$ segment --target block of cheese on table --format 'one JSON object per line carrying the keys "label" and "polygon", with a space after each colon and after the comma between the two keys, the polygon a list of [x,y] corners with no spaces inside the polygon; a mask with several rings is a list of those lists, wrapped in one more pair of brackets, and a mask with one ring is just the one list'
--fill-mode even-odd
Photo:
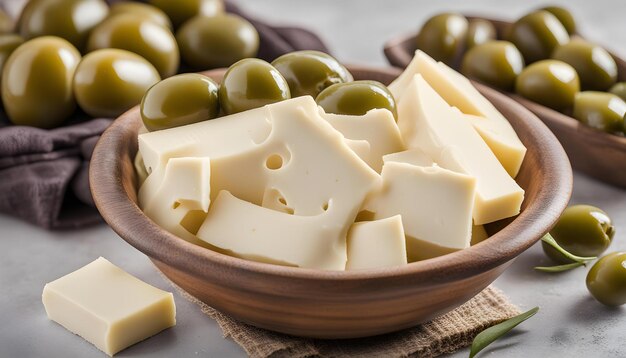
{"label": "block of cheese on table", "polygon": [[392,113],[386,109],[374,109],[361,116],[332,114],[328,113],[321,113],[322,117],[326,120],[336,129],[344,135],[347,139],[358,140],[366,140],[370,145],[370,152],[368,157],[362,159],[378,172],[382,170],[382,156],[391,153],[398,152],[404,150],[404,145],[398,128]]}
{"label": "block of cheese on table", "polygon": [[71,273],[45,285],[42,298],[48,317],[72,332],[82,337],[110,356],[167,328],[176,325],[176,311],[172,293],[163,291],[143,282],[101,257],[89,264]]}
{"label": "block of cheese on table", "polygon": [[485,121],[470,121],[507,171],[512,177],[516,176],[523,161],[526,151],[525,147],[508,121],[471,83],[467,78],[441,62],[437,62],[422,51],[417,50],[413,59],[404,72],[388,87],[398,102],[410,84],[414,75],[421,74],[433,89],[451,106],[457,107],[462,113],[483,117]]}
{"label": "block of cheese on table", "polygon": [[417,239],[433,243],[440,246],[458,249],[469,247],[471,236],[472,216],[476,179],[468,175],[454,172],[435,165],[421,166],[400,162],[386,161],[383,167],[382,174],[383,184],[380,192],[372,196],[365,205],[365,209],[373,213],[376,220],[401,214],[405,234],[408,240]]}
{"label": "block of cheese on table", "polygon": [[388,218],[374,221],[358,222],[352,225],[348,234],[347,243],[347,257],[346,270],[369,269],[402,265],[407,264],[407,258],[405,236],[400,215],[396,215]]}
{"label": "block of cheese on table", "polygon": [[410,148],[419,148],[432,158],[441,167],[474,177],[477,181],[473,216],[475,224],[479,225],[518,215],[524,196],[524,191],[509,175],[486,144],[470,124],[457,109],[450,107],[428,83],[418,73],[407,87],[398,105],[399,125],[405,144]]}

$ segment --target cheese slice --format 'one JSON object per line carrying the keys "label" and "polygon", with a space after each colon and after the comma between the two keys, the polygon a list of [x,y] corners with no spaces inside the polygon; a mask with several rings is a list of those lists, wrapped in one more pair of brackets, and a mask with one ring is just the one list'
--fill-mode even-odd
{"label": "cheese slice", "polygon": [[485,118],[485,121],[471,121],[472,124],[487,143],[500,162],[512,177],[516,176],[523,161],[526,151],[525,147],[508,121],[471,83],[466,77],[455,71],[443,63],[437,62],[422,51],[417,50],[413,59],[406,70],[388,87],[398,102],[410,84],[414,75],[421,74],[433,89],[451,106],[456,107],[464,113]]}
{"label": "cheese slice", "polygon": [[398,266],[407,264],[407,258],[405,237],[400,214],[392,217],[380,220],[354,223],[351,227],[348,234],[347,245],[347,257],[346,270],[369,269],[394,266]]}
{"label": "cheese slice", "polygon": [[42,297],[47,316],[75,334],[79,335],[110,356],[132,345],[176,324],[176,309],[172,293],[166,292],[145,283],[122,270],[105,259],[101,257],[89,264],[71,273],[45,285]]}
{"label": "cheese slice", "polygon": [[398,106],[399,119],[398,124],[407,147],[421,149],[444,168],[475,177],[477,181],[473,216],[475,224],[479,225],[518,215],[524,196],[524,191],[507,173],[483,140],[457,109],[450,107],[424,79],[419,73],[404,92]]}
{"label": "cheese slice", "polygon": [[429,156],[423,151],[417,148],[404,151],[390,154],[383,156],[383,163],[394,162],[398,162],[410,164],[418,166],[427,167],[435,165],[435,164],[431,157]]}
{"label": "cheese slice", "polygon": [[371,157],[371,147],[369,142],[365,140],[354,140],[345,138],[345,141],[349,148],[361,159],[365,162]]}
{"label": "cheese slice", "polygon": [[474,193],[476,181],[473,177],[436,166],[423,167],[410,164],[391,161],[387,161],[383,167],[382,174],[383,184],[379,193],[371,197],[365,205],[365,209],[374,213],[374,218],[378,220],[396,215],[401,215],[404,229],[407,240],[417,239],[433,243],[445,247],[462,249],[469,246],[471,238],[472,212],[474,204]]}
{"label": "cheese slice", "polygon": [[386,109],[372,109],[362,116],[344,115],[325,113],[320,109],[322,117],[326,120],[336,129],[344,135],[347,139],[358,140],[364,140],[368,142],[371,148],[368,156],[361,158],[377,172],[381,171],[383,162],[382,157],[387,154],[401,151],[405,149],[400,133],[392,113]]}

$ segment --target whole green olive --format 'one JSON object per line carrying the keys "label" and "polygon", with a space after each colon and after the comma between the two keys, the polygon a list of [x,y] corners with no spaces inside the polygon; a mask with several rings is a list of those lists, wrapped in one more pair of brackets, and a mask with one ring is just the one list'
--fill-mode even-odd
{"label": "whole green olive", "polygon": [[273,61],[272,64],[284,77],[289,85],[292,97],[309,95],[315,98],[321,91],[330,86],[337,83],[343,83],[353,81],[353,78],[349,71],[335,59],[326,53],[315,51],[304,50],[289,53],[281,56]]}
{"label": "whole green olive", "polygon": [[18,47],[24,43],[24,39],[21,36],[12,34],[7,34],[3,35],[0,35],[0,81],[2,76],[2,70],[6,62],[9,57]]}
{"label": "whole green olive", "polygon": [[623,100],[626,101],[626,82],[618,82],[609,89],[609,93],[615,94]]}
{"label": "whole green olive", "polygon": [[179,44],[183,61],[195,69],[207,69],[221,67],[227,67],[244,58],[255,57],[259,47],[259,37],[258,33],[252,24],[240,16],[228,14],[208,18],[204,17],[195,17],[184,24],[176,33],[176,37]]}
{"label": "whole green olive", "polygon": [[393,96],[386,86],[376,81],[361,81],[336,84],[327,88],[317,96],[316,101],[327,113],[350,115],[363,115],[372,109],[379,108],[388,109],[397,121],[397,110],[395,101]]}
{"label": "whole green olive", "polygon": [[513,90],[517,76],[521,73],[524,68],[524,61],[522,56],[518,49],[511,43],[506,41],[491,41],[471,48],[464,56],[461,68],[461,72],[467,76],[494,87],[508,91]]}
{"label": "whole green olive", "polygon": [[580,90],[580,85],[578,75],[573,67],[561,61],[553,60],[544,60],[532,64],[528,66],[521,72],[516,81],[515,89],[518,94],[526,98],[556,110],[564,110],[573,106],[575,96]]}
{"label": "whole green olive", "polygon": [[284,78],[277,69],[270,64],[260,59],[243,59],[234,64],[226,71],[219,89],[219,101],[222,111],[226,114],[233,114],[291,98],[289,86]]}
{"label": "whole green olive", "polygon": [[549,12],[555,16],[561,23],[569,34],[572,35],[576,33],[576,22],[572,14],[566,9],[562,7],[556,6],[550,6],[539,9]]}
{"label": "whole green olive", "polygon": [[549,58],[556,47],[564,44],[569,41],[569,35],[564,27],[555,16],[546,11],[537,11],[526,15],[515,22],[508,30],[507,39],[515,45],[520,51],[524,57],[525,62],[528,64],[541,60]]}
{"label": "whole green olive", "polygon": [[601,303],[608,306],[618,306],[626,304],[626,252],[614,252],[603,257],[594,264],[588,273],[586,280],[587,287],[592,296]]}
{"label": "whole green olive", "polygon": [[13,32],[15,27],[15,24],[12,18],[5,12],[1,10],[0,11],[0,34],[9,34]]}
{"label": "whole green olive", "polygon": [[626,113],[626,102],[614,94],[604,92],[587,91],[576,94],[574,104],[573,117],[585,124],[593,128],[609,133],[622,133],[624,124],[624,116]]}
{"label": "whole green olive", "polygon": [[606,50],[599,46],[588,42],[582,39],[573,39],[569,42],[556,48],[551,57],[551,58],[565,62],[571,65],[577,72],[579,76],[582,90],[591,90],[604,91],[616,83],[618,71],[615,60]]}
{"label": "whole green olive", "polygon": [[422,50],[428,54],[436,60],[450,64],[461,54],[467,34],[468,26],[468,20],[463,16],[456,13],[443,13],[431,17],[422,27],[416,39],[417,48]]}
{"label": "whole green olive", "polygon": [[219,115],[218,86],[211,78],[198,74],[180,74],[161,81],[150,88],[145,94],[141,103],[141,114],[144,124],[149,131],[153,131],[186,125],[215,118]]}
{"label": "whole green olive", "polygon": [[25,125],[43,128],[53,128],[64,122],[73,112],[75,108],[75,101],[72,86],[72,79],[81,57],[79,52],[72,44],[65,40],[57,37],[46,36],[31,40],[18,47],[9,57],[5,64],[2,75],[2,98],[5,110],[11,122],[17,125]]}
{"label": "whole green olive", "polygon": [[172,21],[175,27],[177,28],[190,19],[196,16],[210,17],[224,13],[224,4],[222,0],[153,0],[149,0],[149,3],[159,8],[167,14]]}
{"label": "whole green olive", "polygon": [[109,8],[105,1],[99,0],[35,0],[28,2],[21,14],[19,21],[19,32],[24,38],[29,39],[36,37],[48,35],[57,36],[65,39],[82,51],[85,47],[89,32],[97,25],[107,17]]}
{"label": "whole green olive", "polygon": [[466,44],[466,48],[470,49],[478,45],[480,45],[490,41],[496,40],[497,36],[496,28],[490,21],[482,19],[473,19],[469,21],[468,26]]}
{"label": "whole green olive", "polygon": [[[567,251],[577,256],[590,257],[597,256],[604,252],[610,244],[615,233],[615,229],[609,216],[603,211],[596,207],[588,205],[575,205],[567,208],[563,213],[550,233],[557,243]],[[572,261],[567,258],[551,246],[542,241],[543,249],[547,256],[559,263],[571,263]]]}
{"label": "whole green olive", "polygon": [[92,52],[85,56],[78,66],[74,77],[73,86],[78,104],[86,113],[94,117],[115,118],[134,106],[139,104],[144,94],[149,88],[160,80],[160,76],[152,64],[142,57],[129,51],[114,49],[103,49]]}
{"label": "whole green olive", "polygon": [[155,6],[143,3],[131,1],[121,1],[113,3],[110,7],[109,18],[120,14],[131,14],[137,17],[148,19],[153,21],[158,24],[171,29],[173,26],[167,14]]}
{"label": "whole green olive", "polygon": [[163,78],[171,76],[177,72],[180,58],[178,46],[174,35],[166,28],[150,20],[130,14],[120,14],[106,20],[95,28],[89,37],[88,46],[89,51],[108,48],[116,48],[133,52],[143,57],[153,64]]}

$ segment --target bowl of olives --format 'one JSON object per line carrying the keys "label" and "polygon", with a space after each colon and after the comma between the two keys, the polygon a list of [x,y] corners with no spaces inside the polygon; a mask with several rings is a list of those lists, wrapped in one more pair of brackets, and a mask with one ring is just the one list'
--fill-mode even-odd
{"label": "bowl of olives", "polygon": [[615,164],[626,162],[626,129],[624,119],[626,109],[626,62],[597,44],[586,40],[577,33],[575,20],[568,10],[558,7],[547,7],[530,12],[513,22],[455,13],[439,14],[428,20],[418,32],[393,39],[385,45],[385,54],[391,64],[403,68],[408,65],[416,49],[420,49],[437,59],[457,69],[474,80],[507,94],[538,116],[552,131],[564,147],[575,169],[599,180],[621,187],[626,187],[626,168]]}

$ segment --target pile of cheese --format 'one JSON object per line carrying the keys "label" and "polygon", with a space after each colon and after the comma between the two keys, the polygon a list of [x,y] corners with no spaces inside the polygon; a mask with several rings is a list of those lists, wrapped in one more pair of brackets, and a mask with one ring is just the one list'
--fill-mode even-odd
{"label": "pile of cheese", "polygon": [[308,95],[209,121],[139,135],[139,163],[148,174],[139,190],[139,203],[146,215],[163,228],[190,242],[237,257],[268,263],[326,270],[347,270],[402,265],[428,256],[426,252],[434,248],[451,251],[469,247],[473,237],[485,236],[483,224],[519,214],[524,192],[514,180],[523,160],[526,150],[507,120],[462,75],[418,51],[405,72],[389,86],[398,104],[398,122],[387,109],[375,109],[362,116],[325,114]]}

